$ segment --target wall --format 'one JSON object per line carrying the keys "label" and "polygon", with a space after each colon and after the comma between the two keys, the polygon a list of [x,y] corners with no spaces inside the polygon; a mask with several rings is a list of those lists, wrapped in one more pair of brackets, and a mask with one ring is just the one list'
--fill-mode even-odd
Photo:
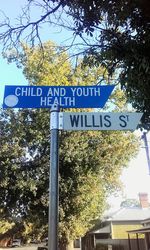
{"label": "wall", "polygon": [[[106,250],[108,249],[108,245],[112,246],[112,250],[130,250],[129,247],[129,243],[127,239],[113,240],[109,240],[109,239],[107,240],[97,240],[96,249],[97,250]],[[132,239],[130,240],[131,250],[139,250],[138,248],[137,241],[136,239]],[[140,250],[146,250],[146,248],[144,239],[139,239],[139,246]]]}
{"label": "wall", "polygon": [[[121,225],[117,224],[113,224],[112,227],[112,239],[128,239],[128,235],[127,231],[141,228],[143,226],[140,224],[135,225],[129,224]],[[133,238],[137,237],[134,234],[130,237]]]}

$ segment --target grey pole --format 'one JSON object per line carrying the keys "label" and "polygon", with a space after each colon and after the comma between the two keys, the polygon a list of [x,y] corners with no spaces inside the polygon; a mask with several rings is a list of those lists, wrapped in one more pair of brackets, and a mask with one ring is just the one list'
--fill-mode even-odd
{"label": "grey pole", "polygon": [[148,133],[144,132],[143,133],[143,138],[145,146],[147,160],[149,172],[149,176],[150,174],[150,161],[149,148],[148,142],[146,134]]}
{"label": "grey pole", "polygon": [[56,104],[54,104],[51,109],[50,126],[51,135],[50,148],[50,167],[49,188],[49,216],[48,237],[48,250],[57,250],[58,248],[58,216],[59,196],[58,180],[59,164],[59,152],[58,154],[59,148],[59,106]]}

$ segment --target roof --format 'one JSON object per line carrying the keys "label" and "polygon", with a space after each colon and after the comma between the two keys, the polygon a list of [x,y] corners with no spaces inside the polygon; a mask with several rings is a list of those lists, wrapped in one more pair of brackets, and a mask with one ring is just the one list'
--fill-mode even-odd
{"label": "roof", "polygon": [[95,234],[102,233],[107,233],[107,234],[111,233],[111,230],[110,225],[107,225],[107,226],[97,229],[99,230],[92,231],[92,233],[97,233]]}
{"label": "roof", "polygon": [[127,231],[129,233],[145,233],[150,232],[150,226],[147,226],[139,229]]}
{"label": "roof", "polygon": [[142,224],[150,224],[150,217],[145,219],[142,221]]}
{"label": "roof", "polygon": [[150,208],[143,208],[145,209],[140,208],[136,208],[132,207],[134,208],[122,208],[120,209],[116,212],[112,214],[107,216],[103,221],[122,222],[120,221],[140,221],[140,222],[149,218],[150,218]]}

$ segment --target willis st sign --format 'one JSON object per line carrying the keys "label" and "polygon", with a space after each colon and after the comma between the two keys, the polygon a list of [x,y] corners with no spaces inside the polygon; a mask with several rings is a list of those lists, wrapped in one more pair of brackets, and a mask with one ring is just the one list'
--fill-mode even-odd
{"label": "willis st sign", "polygon": [[106,112],[108,113],[98,112],[64,112],[59,114],[60,124],[60,129],[69,130],[135,130],[142,116],[142,113],[133,113],[129,112],[125,113],[114,113]]}

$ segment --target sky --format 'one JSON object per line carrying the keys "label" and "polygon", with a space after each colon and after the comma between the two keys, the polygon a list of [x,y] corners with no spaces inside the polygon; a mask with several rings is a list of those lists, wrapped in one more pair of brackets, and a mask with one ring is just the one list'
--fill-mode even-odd
{"label": "sky", "polygon": [[[120,178],[123,183],[124,187],[123,189],[123,193],[119,195],[118,193],[117,197],[112,196],[109,200],[110,204],[111,202],[112,207],[117,208],[122,200],[128,198],[133,198],[138,199],[138,192],[147,192],[149,195],[149,201],[150,199],[150,175],[149,175],[146,152],[143,144],[141,140],[141,145],[139,153],[137,157],[131,160],[128,167],[123,172]],[[2,104],[4,91],[4,85],[24,85],[29,84],[24,77],[21,69],[18,69],[15,64],[8,64],[7,61],[0,56],[0,105]],[[24,4],[24,1],[16,0],[11,1],[9,0],[0,1],[0,10],[3,10],[8,16],[12,18],[16,17],[17,13],[19,14],[20,8],[20,4]],[[64,31],[61,33],[54,30],[50,32],[46,29],[45,32],[49,33],[49,39],[54,40],[59,43],[64,41],[67,37],[67,40],[71,36],[70,32],[68,35],[68,32],[64,33]],[[148,141],[150,146],[150,137],[148,134]],[[1,44],[0,51],[1,52],[2,45]],[[138,136],[142,136],[139,134],[138,132]],[[1,14],[0,17],[1,19]]]}

